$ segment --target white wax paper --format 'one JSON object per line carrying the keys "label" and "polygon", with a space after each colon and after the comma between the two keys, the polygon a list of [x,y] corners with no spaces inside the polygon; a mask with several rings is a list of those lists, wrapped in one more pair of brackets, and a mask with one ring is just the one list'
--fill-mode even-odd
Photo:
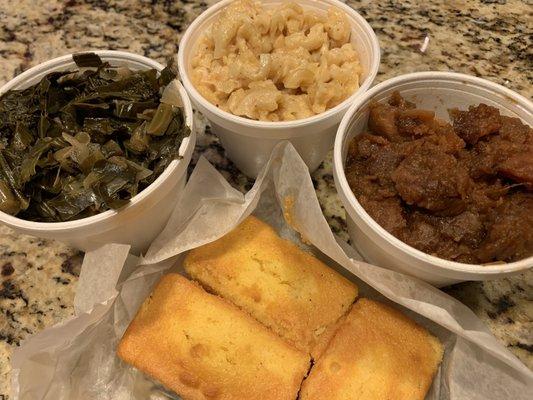
{"label": "white wax paper", "polygon": [[440,338],[446,348],[444,360],[426,400],[529,400],[533,398],[533,374],[494,338],[478,318],[464,305],[437,289],[415,278],[364,263],[351,247],[335,238],[322,214],[307,168],[290,143],[281,143],[274,151],[269,162],[250,191],[244,195],[232,188],[204,158],[199,161],[166,228],[151,246],[143,260],[128,254],[128,246],[111,244],[86,254],[75,301],[77,316],[64,323],[46,330],[28,339],[13,354],[13,400],[65,400],[180,399],[120,360],[115,355],[116,345],[138,308],[160,276],[170,269],[181,271],[182,253],[220,237],[232,229],[249,214],[253,213],[275,227],[280,234],[311,250],[330,265],[359,285],[361,295],[393,303]]}

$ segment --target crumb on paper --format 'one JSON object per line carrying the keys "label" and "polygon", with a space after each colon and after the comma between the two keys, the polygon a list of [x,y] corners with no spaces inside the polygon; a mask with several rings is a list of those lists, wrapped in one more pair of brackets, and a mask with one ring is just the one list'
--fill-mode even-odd
{"label": "crumb on paper", "polygon": [[294,231],[298,232],[300,236],[301,241],[306,245],[312,245],[311,241],[302,235],[300,231],[297,227],[295,223],[294,214],[294,209],[295,201],[294,196],[288,195],[283,198],[283,212],[284,218],[287,223]]}

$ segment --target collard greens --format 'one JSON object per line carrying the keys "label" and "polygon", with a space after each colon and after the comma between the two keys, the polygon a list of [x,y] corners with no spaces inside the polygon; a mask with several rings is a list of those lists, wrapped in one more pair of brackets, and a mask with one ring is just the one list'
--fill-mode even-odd
{"label": "collard greens", "polygon": [[166,103],[162,99],[163,90],[176,76],[176,70],[171,63],[159,74],[155,69],[135,71],[122,67],[111,67],[92,52],[73,56],[79,70],[63,72],[53,72],[45,76],[39,83],[24,90],[11,90],[0,97],[0,210],[27,220],[47,222],[67,221],[87,217],[109,209],[116,209],[124,205],[134,196],[152,183],[173,160],[179,157],[178,152],[182,139],[190,134],[181,108]]}

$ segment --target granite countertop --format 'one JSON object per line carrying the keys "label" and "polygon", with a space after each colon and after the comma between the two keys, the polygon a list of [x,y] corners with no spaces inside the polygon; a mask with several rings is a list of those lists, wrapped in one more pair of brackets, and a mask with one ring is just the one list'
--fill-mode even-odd
{"label": "granite countertop", "polygon": [[[427,70],[452,70],[481,76],[504,85],[529,98],[533,97],[532,39],[527,24],[532,0],[436,0],[424,2],[413,0],[396,1],[348,0],[370,23],[379,37],[382,50],[382,61],[377,82],[407,72]],[[174,1],[28,0],[0,0],[0,85],[32,66],[51,58],[80,50],[99,49],[124,50],[145,55],[162,62],[177,52],[179,37],[191,21],[213,1],[189,0]],[[13,348],[30,335],[73,315],[73,300],[83,254],[57,242],[18,235],[4,227],[0,227],[0,399],[9,392],[9,358]],[[529,367],[533,370],[533,270],[511,278],[482,283],[465,283],[444,289],[471,307],[501,341]],[[319,200],[334,232],[347,240],[343,210],[334,188],[330,155],[313,177]],[[198,115],[200,129],[198,143],[193,162],[202,154],[219,169],[233,185],[243,190],[250,189],[252,182],[241,174],[225,156],[219,143]],[[427,36],[430,45],[422,53],[421,46]]]}

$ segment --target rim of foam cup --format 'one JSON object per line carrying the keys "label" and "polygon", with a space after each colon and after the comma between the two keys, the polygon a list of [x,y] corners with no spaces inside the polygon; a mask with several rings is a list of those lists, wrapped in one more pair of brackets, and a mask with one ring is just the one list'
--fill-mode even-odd
{"label": "rim of foam cup", "polygon": [[373,29],[365,19],[351,7],[338,0],[314,0],[318,2],[329,4],[344,11],[347,15],[351,26],[357,25],[362,28],[371,47],[371,59],[368,74],[364,81],[354,93],[338,105],[319,114],[306,118],[289,121],[260,121],[238,116],[223,110],[210,102],[201,95],[189,78],[188,69],[188,63],[185,59],[185,48],[196,45],[190,41],[192,36],[203,22],[236,0],[222,0],[206,10],[192,22],[182,37],[178,52],[178,64],[182,81],[189,94],[194,100],[212,113],[229,120],[252,127],[275,130],[280,129],[303,127],[331,117],[340,112],[368,89],[376,77],[380,63],[380,48],[378,39]]}
{"label": "rim of foam cup", "polygon": [[533,115],[533,102],[513,91],[496,83],[480,78],[458,73],[430,71],[406,74],[385,81],[375,86],[354,102],[348,110],[340,123],[335,140],[333,158],[334,173],[337,189],[349,214],[353,212],[359,217],[375,232],[391,246],[420,260],[447,270],[468,273],[475,275],[492,275],[515,272],[533,267],[533,256],[514,262],[502,264],[486,265],[462,263],[448,260],[427,254],[405,243],[384,229],[369,215],[356,198],[348,183],[344,168],[343,149],[344,139],[349,132],[348,128],[355,113],[371,101],[373,97],[400,84],[424,80],[437,81],[445,81],[449,83],[455,83],[464,90],[466,84],[486,89],[505,98],[524,110],[528,113]]}
{"label": "rim of foam cup", "polygon": [[[177,167],[182,159],[172,161],[162,173],[157,177],[155,181],[132,198],[127,205],[118,210],[108,210],[93,216],[65,222],[38,222],[25,220],[0,211],[0,221],[19,227],[36,231],[63,231],[93,225],[117,215],[135,205],[155,192]],[[72,57],[74,53],[49,60],[33,67],[14,78],[0,88],[0,95],[13,88],[17,88],[26,82],[37,76],[41,78],[48,73],[66,67],[76,68]],[[143,56],[123,51],[103,50],[87,50],[79,53],[91,52],[98,55],[105,61],[119,61],[133,66],[151,68],[160,71],[165,67],[156,61]],[[193,115],[191,103],[184,88],[180,86],[180,96],[182,100],[186,122],[192,130]],[[183,156],[192,143],[189,136],[183,139],[179,149],[179,155]]]}

